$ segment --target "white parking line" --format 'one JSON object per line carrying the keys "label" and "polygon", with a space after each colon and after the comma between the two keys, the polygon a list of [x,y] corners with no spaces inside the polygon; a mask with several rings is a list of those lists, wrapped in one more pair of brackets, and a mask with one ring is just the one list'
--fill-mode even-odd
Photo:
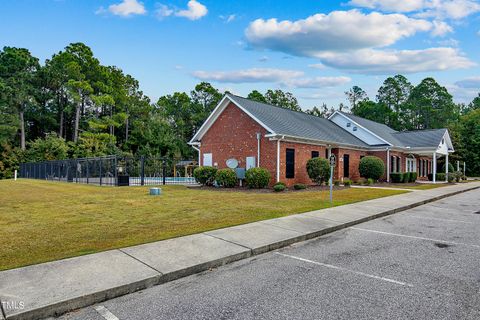
{"label": "white parking line", "polygon": [[294,256],[285,254],[278,252],[274,252],[277,254],[286,257],[313,264],[325,267],[354,274],[359,275],[366,277],[384,281],[395,284],[404,286],[413,287],[413,285],[408,283],[395,280],[379,276],[374,275],[352,270],[337,266],[323,263],[306,259],[299,257]]}
{"label": "white parking line", "polygon": [[480,246],[479,245],[469,244],[451,241],[429,238],[414,236],[406,235],[380,231],[375,230],[358,228],[354,227],[350,227],[350,229],[367,232],[375,233],[393,236],[409,238],[413,239],[437,242],[448,244],[467,246],[476,247],[476,248],[480,248]]}
{"label": "white parking line", "polygon": [[104,306],[98,305],[100,306],[95,306],[94,308],[101,316],[107,320],[119,320],[119,318],[118,318],[113,314],[106,308]]}
{"label": "white parking line", "polygon": [[438,218],[422,216],[408,215],[408,217],[411,217],[421,219],[429,220],[429,219],[441,221],[450,222],[463,223],[467,224],[471,224],[472,222],[465,221],[452,219],[448,219]]}

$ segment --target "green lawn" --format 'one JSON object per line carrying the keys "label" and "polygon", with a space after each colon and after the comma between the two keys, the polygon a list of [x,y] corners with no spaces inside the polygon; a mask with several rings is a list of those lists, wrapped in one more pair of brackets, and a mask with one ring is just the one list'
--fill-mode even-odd
{"label": "green lawn", "polygon": [[[328,192],[324,191],[273,193],[233,192],[189,189],[181,186],[163,186],[163,196],[148,196],[148,187],[106,187],[28,180],[2,180],[0,184],[0,270],[7,269],[69,257],[191,234],[224,227],[273,218],[329,207]],[[363,189],[353,188],[335,191],[334,206],[402,193],[400,190]]]}

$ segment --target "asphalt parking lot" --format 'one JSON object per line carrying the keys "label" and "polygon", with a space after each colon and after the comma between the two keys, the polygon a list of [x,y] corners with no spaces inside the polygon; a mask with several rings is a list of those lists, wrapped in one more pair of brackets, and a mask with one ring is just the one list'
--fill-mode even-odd
{"label": "asphalt parking lot", "polygon": [[480,190],[475,190],[390,216],[368,222],[315,239],[175,281],[111,300],[64,315],[61,319],[90,319],[95,320],[140,319],[339,319],[480,319]]}

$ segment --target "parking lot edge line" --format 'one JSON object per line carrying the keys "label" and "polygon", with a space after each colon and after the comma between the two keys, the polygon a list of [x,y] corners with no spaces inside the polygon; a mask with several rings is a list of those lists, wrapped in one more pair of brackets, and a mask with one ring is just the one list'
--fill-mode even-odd
{"label": "parking lot edge line", "polygon": [[446,240],[437,239],[429,238],[399,234],[382,231],[367,229],[360,228],[354,227],[350,227],[350,229],[355,230],[374,233],[383,234],[392,236],[409,238],[413,239],[422,240],[433,242],[437,242],[441,243],[457,245],[465,246],[469,246],[477,248],[480,248],[480,245],[478,245],[462,243]]}
{"label": "parking lot edge line", "polygon": [[428,217],[424,217],[413,215],[412,215],[408,217],[411,217],[419,219],[423,219],[427,220],[429,219],[441,221],[451,222],[460,223],[471,224],[471,222],[459,220],[446,219],[440,218]]}
{"label": "parking lot edge line", "polygon": [[278,252],[275,254],[279,255],[300,261],[310,263],[328,268],[346,272],[367,277],[370,278],[380,280],[391,283],[404,286],[413,287],[413,285],[405,282],[399,281],[392,279],[379,276],[365,273],[358,271],[353,270],[342,267],[324,263],[319,262],[303,258]]}
{"label": "parking lot edge line", "polygon": [[108,320],[119,320],[119,318],[117,317],[105,307],[100,305],[93,308],[105,319]]}

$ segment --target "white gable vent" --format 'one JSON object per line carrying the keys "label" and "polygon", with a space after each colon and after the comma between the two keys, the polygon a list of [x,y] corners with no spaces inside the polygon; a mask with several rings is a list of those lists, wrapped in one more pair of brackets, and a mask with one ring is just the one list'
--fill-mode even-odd
{"label": "white gable vent", "polygon": [[347,122],[346,125],[346,127],[351,127],[351,123],[349,122]]}
{"label": "white gable vent", "polygon": [[353,131],[357,131],[357,127],[355,125],[353,128]]}

